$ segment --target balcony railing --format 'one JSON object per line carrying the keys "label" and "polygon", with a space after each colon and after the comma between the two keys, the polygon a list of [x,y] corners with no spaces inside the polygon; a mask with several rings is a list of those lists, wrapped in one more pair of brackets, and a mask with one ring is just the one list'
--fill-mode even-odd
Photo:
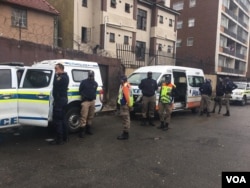
{"label": "balcony railing", "polygon": [[219,67],[221,71],[222,72],[234,74],[239,74],[243,75],[244,73],[244,71],[242,70],[236,69],[225,67]]}

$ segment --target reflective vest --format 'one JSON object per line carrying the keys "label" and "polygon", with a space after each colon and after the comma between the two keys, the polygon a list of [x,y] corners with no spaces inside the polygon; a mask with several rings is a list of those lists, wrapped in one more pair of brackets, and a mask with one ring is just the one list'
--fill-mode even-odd
{"label": "reflective vest", "polygon": [[167,84],[163,83],[161,89],[160,97],[160,101],[163,103],[166,103],[167,104],[172,102],[172,91],[173,85],[171,84],[165,85]]}
{"label": "reflective vest", "polygon": [[124,85],[120,87],[119,92],[118,99],[117,103],[118,101],[118,104],[122,105],[126,105],[126,104],[130,107],[132,107],[134,103],[133,94],[130,84],[127,82],[125,83],[124,84]]}

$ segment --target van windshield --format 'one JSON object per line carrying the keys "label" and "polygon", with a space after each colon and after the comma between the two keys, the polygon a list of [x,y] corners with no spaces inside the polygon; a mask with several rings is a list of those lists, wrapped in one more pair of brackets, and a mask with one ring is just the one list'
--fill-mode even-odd
{"label": "van windshield", "polygon": [[[128,78],[129,83],[132,85],[139,85],[142,79],[147,78],[147,72],[142,72],[138,73],[135,73],[131,74]],[[152,74],[152,78],[157,81],[161,74],[162,73],[157,72],[153,72]]]}

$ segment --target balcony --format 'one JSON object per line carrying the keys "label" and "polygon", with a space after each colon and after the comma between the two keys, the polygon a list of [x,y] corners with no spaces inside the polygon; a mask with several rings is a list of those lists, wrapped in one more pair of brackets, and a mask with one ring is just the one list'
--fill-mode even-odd
{"label": "balcony", "polygon": [[234,38],[236,38],[237,35],[232,31],[228,30],[230,29],[224,28],[224,33],[228,34],[229,35]]}
{"label": "balcony", "polygon": [[245,72],[241,70],[231,68],[225,67],[218,67],[218,71],[221,72],[235,74],[241,75],[245,74]]}
{"label": "balcony", "polygon": [[229,15],[236,20],[237,20],[237,17],[234,12],[230,10],[227,8],[225,8],[225,12]]}
{"label": "balcony", "polygon": [[242,54],[238,53],[236,53],[236,57],[240,58],[244,60],[246,60],[246,56]]}

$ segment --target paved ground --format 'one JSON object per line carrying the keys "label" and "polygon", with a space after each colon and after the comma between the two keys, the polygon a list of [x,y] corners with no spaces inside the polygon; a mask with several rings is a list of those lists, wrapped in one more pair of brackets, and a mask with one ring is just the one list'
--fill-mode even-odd
{"label": "paved ground", "polygon": [[143,187],[148,188],[164,187],[173,188],[221,188],[221,171],[250,171],[250,132],[249,115],[250,105],[244,107],[238,106],[232,106],[232,116],[226,117],[216,114],[209,118],[195,115],[189,112],[174,114],[171,125],[171,129],[166,132],[161,131],[152,126],[142,127],[138,120],[133,120],[131,125],[130,138],[128,141],[120,141],[116,140],[116,136],[121,132],[121,120],[116,116],[111,115],[97,116],[95,120],[94,135],[83,139],[79,139],[76,134],[70,135],[70,142],[65,145],[59,146],[51,146],[47,144],[45,140],[48,136],[47,130],[43,128],[26,127],[17,132],[9,132],[1,134],[3,140],[0,146],[0,187],[83,187],[104,188],[108,187],[135,188]]}

